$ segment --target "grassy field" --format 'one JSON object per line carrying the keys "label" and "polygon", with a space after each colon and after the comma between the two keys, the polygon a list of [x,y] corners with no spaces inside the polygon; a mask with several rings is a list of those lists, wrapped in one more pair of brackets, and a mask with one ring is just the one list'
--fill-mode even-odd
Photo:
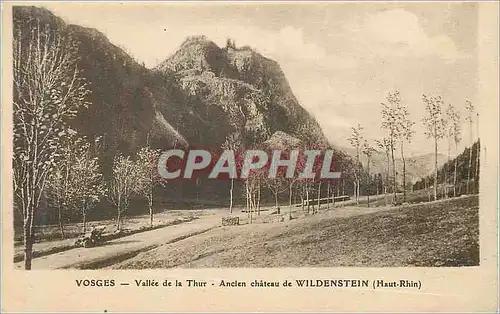
{"label": "grassy field", "polygon": [[416,204],[392,208],[374,208],[350,207],[333,209],[283,222],[247,224],[241,226],[223,227],[142,253],[131,259],[122,262],[111,267],[117,269],[134,269],[179,267],[184,268],[209,267],[334,267],[349,266],[384,267],[417,266],[435,267],[444,266],[471,266],[479,264],[479,255],[478,196],[469,196],[434,202]]}

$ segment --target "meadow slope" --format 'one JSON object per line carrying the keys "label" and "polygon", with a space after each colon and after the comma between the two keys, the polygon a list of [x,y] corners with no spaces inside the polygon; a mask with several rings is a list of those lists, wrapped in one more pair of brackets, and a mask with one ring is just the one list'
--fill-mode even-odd
{"label": "meadow slope", "polygon": [[280,223],[261,223],[230,227],[223,227],[142,253],[133,258],[112,266],[115,269],[169,268],[173,267],[190,268],[215,267],[340,267],[344,266],[377,267],[423,266],[427,267],[452,266],[473,266],[479,264],[479,241],[478,196],[469,196],[428,203],[423,203],[393,208],[377,209],[357,208],[356,211],[365,211],[369,213],[345,216],[337,214],[341,209],[334,209]]}

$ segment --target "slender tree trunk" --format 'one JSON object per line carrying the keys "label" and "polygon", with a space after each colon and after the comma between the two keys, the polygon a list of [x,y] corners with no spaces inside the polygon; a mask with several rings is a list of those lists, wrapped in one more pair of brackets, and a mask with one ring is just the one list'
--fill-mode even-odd
{"label": "slender tree trunk", "polygon": [[384,186],[384,205],[387,206],[387,186]]}
{"label": "slender tree trunk", "polygon": [[300,197],[301,201],[301,209],[303,212],[305,208],[304,203],[304,195],[301,193]]}
{"label": "slender tree trunk", "polygon": [[479,175],[480,155],[480,148],[479,129],[479,115],[477,112],[476,117],[476,125],[477,145],[476,158],[475,179],[476,193],[479,193]]}
{"label": "slender tree trunk", "polygon": [[118,197],[117,212],[117,231],[121,230],[121,205],[121,197]]}
{"label": "slender tree trunk", "polygon": [[[27,216],[24,221],[24,264],[25,270],[31,270],[32,262],[32,257],[33,243],[34,237],[32,232],[33,216],[32,212],[29,212]],[[28,211],[32,211],[32,209],[28,209]]]}
{"label": "slender tree trunk", "polygon": [[403,172],[402,176],[403,188],[403,203],[406,202],[406,163],[404,153],[404,144],[402,140],[401,142],[401,156],[403,164]]}
{"label": "slender tree trunk", "polygon": [[458,142],[455,141],[455,152],[456,158],[455,156],[454,170],[453,187],[453,196],[456,197],[456,193],[457,177],[458,156]]}
{"label": "slender tree trunk", "polygon": [[469,121],[470,132],[469,137],[470,135],[470,140],[469,159],[467,175],[467,185],[466,190],[467,194],[470,194],[470,180],[472,168],[472,152],[473,146],[472,127],[472,120]]}
{"label": "slender tree trunk", "polygon": [[275,200],[275,206],[278,214],[280,214],[280,209],[278,205],[278,195],[277,188],[274,192]]}
{"label": "slender tree trunk", "polygon": [[250,187],[248,191],[249,206],[248,215],[250,224],[252,224],[252,195],[250,189]]}
{"label": "slender tree trunk", "polygon": [[153,211],[153,191],[152,187],[149,191],[148,199],[148,203],[150,219],[150,226],[153,227],[154,214]]}
{"label": "slender tree trunk", "polygon": [[230,192],[230,200],[229,213],[232,214],[233,202],[233,193],[234,183],[234,179],[231,179]]}
{"label": "slender tree trunk", "polygon": [[335,206],[335,199],[336,195],[335,190],[337,190],[337,195],[338,197],[339,182],[337,181],[335,181],[334,186],[332,188],[332,204],[334,208]]}
{"label": "slender tree trunk", "polygon": [[319,211],[321,207],[320,198],[321,200],[321,185],[322,181],[320,180],[318,184],[318,194],[317,198],[318,196],[317,203],[318,207],[317,211],[319,212]]}
{"label": "slender tree trunk", "polygon": [[308,214],[310,211],[310,206],[309,191],[309,183],[306,183],[306,195],[307,209]]}
{"label": "slender tree trunk", "polygon": [[356,201],[357,205],[359,205],[360,191],[360,176],[361,172],[360,165],[360,157],[359,146],[357,147],[356,162]]}
{"label": "slender tree trunk", "polygon": [[247,214],[247,217],[250,217],[250,196],[248,194],[248,180],[246,180],[245,183],[245,197],[247,202],[247,206],[246,210]]}
{"label": "slender tree trunk", "polygon": [[427,188],[428,198],[429,203],[431,200],[431,196],[430,185],[429,187],[430,181],[429,183],[430,177],[429,179],[425,179],[426,185],[427,183],[427,187],[426,190]]}
{"label": "slender tree trunk", "polygon": [[470,188],[469,189],[470,183],[471,170],[472,158],[472,146],[470,146],[469,151],[469,158],[467,174],[467,181],[466,190],[466,194],[469,194]]}
{"label": "slender tree trunk", "polygon": [[251,194],[252,200],[251,215],[251,219],[253,223],[255,215],[255,214],[257,210],[257,191],[252,191]]}
{"label": "slender tree trunk", "polygon": [[366,194],[367,194],[367,207],[370,207],[370,185],[371,181],[370,174],[370,159],[368,156],[367,166],[368,182],[368,190]]}
{"label": "slender tree trunk", "polygon": [[477,143],[476,161],[475,181],[475,184],[477,188],[476,193],[479,193],[479,176],[480,158],[480,144],[479,137]]}
{"label": "slender tree trunk", "polygon": [[153,211],[153,207],[151,203],[148,198],[148,205],[150,220],[150,227],[153,227],[153,222],[154,218]]}
{"label": "slender tree trunk", "polygon": [[357,190],[357,203],[359,206],[360,194],[360,178],[358,175]]}
{"label": "slender tree trunk", "polygon": [[438,144],[437,137],[435,137],[434,145],[435,161],[434,181],[434,200],[437,200],[437,196],[438,178],[438,163],[437,159],[438,149]]}
{"label": "slender tree trunk", "polygon": [[384,202],[386,207],[387,205],[387,200],[388,188],[390,183],[389,179],[390,175],[390,159],[388,151],[386,149],[387,168],[385,185],[384,186]]}
{"label": "slender tree trunk", "polygon": [[391,156],[393,167],[393,202],[394,204],[397,200],[397,191],[396,174],[396,170],[394,152],[394,145],[392,137],[391,138]]}
{"label": "slender tree trunk", "polygon": [[82,216],[83,230],[84,235],[86,232],[87,223],[86,216],[86,209],[84,205],[82,208]]}
{"label": "slender tree trunk", "polygon": [[250,224],[254,223],[253,222],[253,213],[255,205],[254,202],[254,193],[251,191],[249,191],[249,195],[250,211]]}
{"label": "slender tree trunk", "polygon": [[[67,200],[67,195],[69,187],[69,183],[70,165],[68,159],[65,163],[64,175],[63,200]],[[62,219],[62,214],[61,201],[59,198],[58,203],[58,215],[59,223],[61,234],[62,239],[65,239],[65,235],[64,230]],[[69,148],[69,142],[68,144],[68,150]]]}
{"label": "slender tree trunk", "polygon": [[353,183],[353,192],[355,201],[359,200],[358,199],[357,194],[357,180],[356,177]]}
{"label": "slender tree trunk", "polygon": [[330,181],[328,181],[327,188],[327,209],[330,209],[330,201],[331,197],[330,192],[330,185],[331,185]]}
{"label": "slender tree trunk", "polygon": [[447,158],[447,162],[445,166],[443,168],[445,175],[444,173],[445,189],[445,197],[448,198],[448,176],[447,172],[449,171],[451,158],[451,138],[449,138],[448,141]]}
{"label": "slender tree trunk", "polygon": [[59,226],[61,234],[61,238],[64,239],[65,239],[64,226],[63,227],[62,214],[62,209],[60,205],[58,207],[58,216]]}
{"label": "slender tree trunk", "polygon": [[261,212],[260,202],[261,200],[261,186],[259,182],[258,187],[258,197],[257,204],[258,216],[260,216]]}
{"label": "slender tree trunk", "polygon": [[117,230],[120,231],[121,229],[121,211],[119,211],[117,221]]}
{"label": "slender tree trunk", "polygon": [[447,169],[447,164],[444,164],[443,167],[443,179],[442,194],[442,198],[445,199],[447,198],[447,185],[446,187],[447,179],[447,173],[446,175]]}
{"label": "slender tree trunk", "polygon": [[252,221],[254,221],[256,212],[257,212],[257,191],[255,190],[251,192],[252,198],[252,210],[251,208]]}

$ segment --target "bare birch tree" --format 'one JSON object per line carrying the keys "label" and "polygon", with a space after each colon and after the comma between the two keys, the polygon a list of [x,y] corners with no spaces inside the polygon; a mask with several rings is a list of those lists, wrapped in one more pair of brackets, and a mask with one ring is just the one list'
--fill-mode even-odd
{"label": "bare birch tree", "polygon": [[281,213],[279,205],[278,198],[279,195],[287,190],[287,183],[285,177],[285,173],[279,169],[276,175],[276,177],[272,178],[268,178],[266,181],[267,186],[274,196],[276,209],[279,215]]}
{"label": "bare birch tree", "polygon": [[108,196],[111,202],[116,206],[117,212],[117,231],[121,231],[121,225],[122,215],[128,208],[132,194],[137,191],[137,183],[140,178],[139,175],[139,170],[136,163],[129,158],[131,157],[125,157],[121,155],[115,156],[113,167],[113,176],[109,184],[109,189]]}
{"label": "bare birch tree", "polygon": [[63,210],[67,208],[68,200],[68,180],[67,169],[64,164],[60,166],[56,166],[54,170],[50,171],[48,179],[47,188],[47,195],[49,200],[53,206],[57,209],[59,229],[61,235],[61,239],[65,239],[64,225],[63,218]]}
{"label": "bare birch tree", "polygon": [[475,178],[477,189],[477,193],[479,193],[479,171],[480,163],[479,165],[480,159],[480,150],[481,144],[480,146],[479,129],[479,114],[480,113],[476,112],[476,130],[477,142],[476,161],[475,174]]}
{"label": "bare birch tree", "polygon": [[[241,134],[240,132],[233,132],[226,137],[225,141],[222,146],[223,149],[233,151],[235,154],[236,157],[241,150],[243,145]],[[230,199],[229,211],[230,215],[232,213],[233,205],[234,183],[234,179],[232,178],[231,177],[230,182],[229,201]]]}
{"label": "bare birch tree", "polygon": [[71,171],[76,159],[76,157],[83,147],[82,139],[76,136],[76,131],[68,130],[68,135],[61,142],[61,148],[59,154],[59,158],[55,158],[55,165],[50,169],[47,180],[47,195],[52,204],[57,208],[59,228],[63,240],[65,237],[63,219],[63,210],[69,208],[71,203],[74,201],[74,195],[70,194],[71,176]]}
{"label": "bare birch tree", "polygon": [[254,217],[254,211],[260,216],[260,207],[261,187],[262,183],[267,179],[267,172],[262,168],[260,169],[254,169],[250,170],[248,177],[245,182],[247,202],[247,209],[250,220],[250,223],[253,223]]}
{"label": "bare birch tree", "polygon": [[385,152],[386,156],[387,165],[384,186],[384,202],[386,206],[387,204],[387,191],[389,186],[390,186],[389,182],[390,172],[390,152],[391,148],[390,141],[388,138],[384,137],[382,140],[378,140],[376,141],[377,145],[378,148]]}
{"label": "bare birch tree", "polygon": [[81,213],[84,233],[86,232],[88,211],[103,198],[106,192],[97,157],[92,156],[89,145],[87,143],[82,151],[82,154],[78,154],[71,170],[70,183],[70,193],[73,197],[72,206]]}
{"label": "bare birch tree", "polygon": [[382,129],[386,130],[388,134],[388,141],[392,164],[393,178],[392,177],[393,185],[393,201],[396,201],[397,186],[396,177],[396,173],[395,158],[394,154],[399,136],[400,127],[399,122],[399,114],[401,101],[401,97],[399,91],[393,91],[395,92],[390,92],[386,98],[387,103],[382,103],[382,108],[381,112],[382,116],[382,124],[381,122]]}
{"label": "bare birch tree", "polygon": [[409,114],[406,106],[400,105],[398,109],[398,113],[397,117],[398,123],[397,122],[398,131],[397,133],[400,144],[400,149],[401,157],[403,165],[402,174],[403,201],[406,202],[406,161],[404,151],[404,146],[405,142],[410,143],[413,137],[414,133],[413,129],[414,123],[409,118]]}
{"label": "bare birch tree", "polygon": [[438,176],[438,145],[440,140],[444,137],[445,129],[445,121],[442,110],[444,103],[441,96],[427,96],[424,94],[422,98],[427,114],[427,116],[422,119],[423,126],[425,127],[425,133],[428,138],[432,138],[434,141],[434,156],[435,154],[434,163],[434,200],[437,200]]}
{"label": "bare birch tree", "polygon": [[137,184],[137,188],[138,192],[146,198],[148,203],[148,210],[150,218],[150,226],[153,227],[153,220],[154,190],[156,186],[160,182],[160,178],[158,172],[158,160],[160,156],[160,150],[155,150],[149,147],[143,147],[138,153],[137,163],[137,167],[139,171],[139,180]]}
{"label": "bare birch tree", "polygon": [[[317,181],[317,192],[316,190],[317,195],[316,202],[317,208],[315,208],[313,203],[313,213],[317,213],[321,208],[321,198],[322,184],[325,180],[319,176],[320,174],[325,156],[325,150],[327,149],[327,145],[319,140],[315,140],[312,145],[307,148],[320,152],[314,159],[312,171],[314,173],[314,177],[311,179],[305,179],[313,184]],[[305,156],[301,155],[298,160],[298,164],[296,169],[304,169],[306,161]]]}
{"label": "bare birch tree", "polygon": [[357,204],[359,204],[359,197],[360,187],[359,189],[360,181],[360,170],[359,168],[360,162],[361,144],[362,146],[363,137],[361,133],[363,129],[359,124],[355,127],[351,127],[351,134],[348,140],[351,145],[356,151],[356,166],[354,174],[355,176],[355,186],[354,191]]}
{"label": "bare birch tree", "polygon": [[453,179],[453,196],[456,197],[457,174],[458,162],[458,146],[461,139],[461,122],[460,115],[458,111],[454,106],[450,104],[446,111],[447,120],[448,120],[447,126],[448,148],[448,162],[450,159],[451,143],[454,142],[455,154],[454,170]]}
{"label": "bare birch tree", "polygon": [[22,212],[24,233],[24,266],[26,270],[31,270],[32,250],[35,234],[34,221],[37,209],[46,184],[46,180],[50,170],[55,164],[61,141],[67,134],[68,127],[67,122],[76,115],[78,109],[89,105],[85,100],[89,92],[77,66],[77,45],[69,39],[61,37],[58,33],[47,26],[43,27],[39,24],[32,28],[29,35],[23,34],[20,28],[14,26],[13,51],[13,122],[14,144],[13,164],[14,172],[14,194],[16,205],[20,207]]}
{"label": "bare birch tree", "polygon": [[466,100],[466,106],[465,108],[467,113],[466,120],[469,124],[469,141],[470,145],[469,154],[468,166],[467,175],[467,182],[466,193],[470,195],[470,183],[472,168],[472,152],[474,140],[473,137],[473,116],[475,111],[475,107],[470,100]]}
{"label": "bare birch tree", "polygon": [[371,181],[370,178],[370,164],[373,153],[376,152],[375,148],[368,143],[369,142],[365,140],[363,146],[363,153],[367,158],[367,175],[368,179],[367,186],[368,184],[367,201],[367,206],[370,207],[370,193],[369,189]]}
{"label": "bare birch tree", "polygon": [[[92,158],[89,144],[83,137],[79,137],[75,131],[69,129],[68,134],[62,142],[60,152],[57,156],[55,166],[50,170],[47,182],[47,195],[57,209],[58,215],[59,226],[62,238],[65,237],[64,232],[62,214],[64,210],[73,209],[80,210],[80,202],[87,202],[89,198],[99,198],[103,192],[99,188],[99,183],[101,176],[98,165],[96,160]],[[84,219],[85,223],[85,213],[83,213]]]}

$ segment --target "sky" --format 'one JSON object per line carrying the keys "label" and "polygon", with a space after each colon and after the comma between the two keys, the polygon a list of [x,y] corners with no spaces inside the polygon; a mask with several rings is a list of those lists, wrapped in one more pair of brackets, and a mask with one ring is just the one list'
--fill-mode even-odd
{"label": "sky", "polygon": [[[112,43],[121,47],[136,59],[151,68],[166,59],[176,51],[187,36],[204,35],[222,47],[228,37],[234,39],[236,46],[250,46],[265,56],[279,63],[301,105],[314,115],[329,140],[335,144],[347,147],[351,127],[361,124],[364,129],[364,137],[372,143],[386,134],[381,128],[380,105],[390,91],[399,90],[415,124],[415,135],[407,150],[411,156],[434,151],[432,141],[425,136],[421,121],[425,113],[422,94],[443,96],[446,105],[451,104],[458,108],[464,118],[466,98],[477,105],[477,3],[373,3],[339,3],[213,3],[209,4],[191,3],[145,3],[141,4],[51,3],[43,5],[68,23],[95,28],[104,33]],[[468,126],[464,123],[462,147],[469,143]],[[440,152],[447,152],[447,140],[440,144]]]}

